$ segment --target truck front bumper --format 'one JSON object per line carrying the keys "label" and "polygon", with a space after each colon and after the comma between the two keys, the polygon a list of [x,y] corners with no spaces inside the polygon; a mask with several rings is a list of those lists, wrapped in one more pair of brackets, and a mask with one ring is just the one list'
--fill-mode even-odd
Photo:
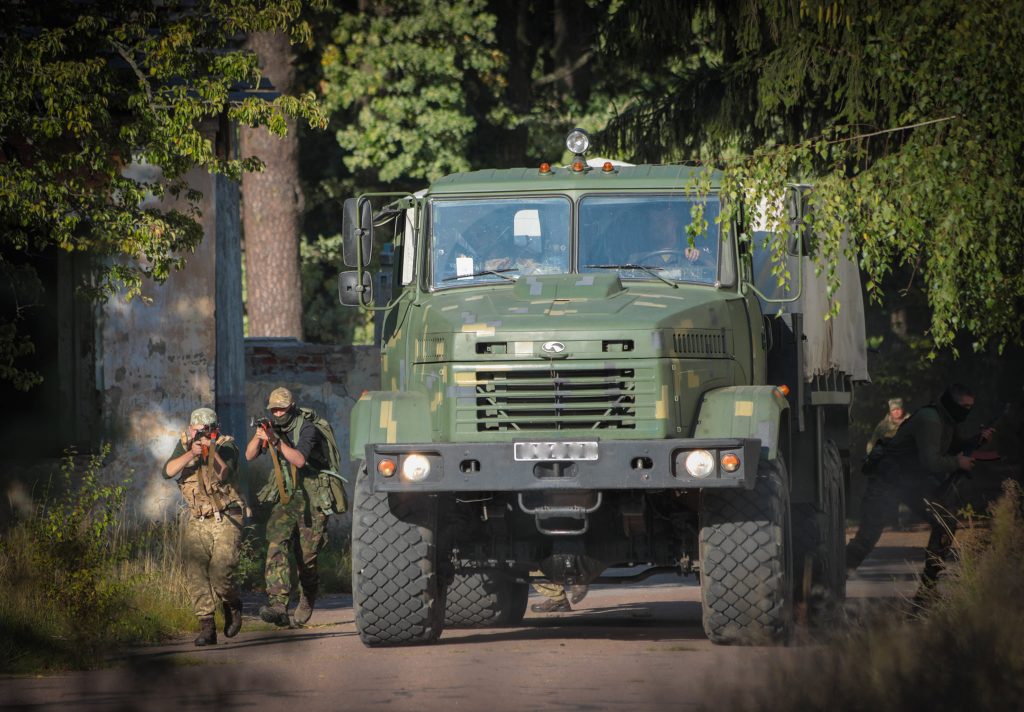
{"label": "truck front bumper", "polygon": [[[370,444],[366,446],[366,463],[374,492],[433,492],[587,490],[753,488],[762,446],[760,439],[739,438],[703,439],[553,441],[526,441],[491,443]],[[695,477],[688,473],[685,464],[688,454],[698,450],[708,451],[715,464],[707,476]],[[727,454],[738,459],[738,467],[730,472],[722,464]],[[408,473],[421,476],[415,481]]]}

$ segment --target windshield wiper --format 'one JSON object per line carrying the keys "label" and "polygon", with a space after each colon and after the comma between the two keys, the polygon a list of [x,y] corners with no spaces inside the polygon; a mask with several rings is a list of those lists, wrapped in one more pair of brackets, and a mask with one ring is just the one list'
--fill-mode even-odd
{"label": "windshield wiper", "polygon": [[442,282],[475,277],[491,274],[507,280],[515,282],[517,278],[508,276],[502,273],[515,271],[519,271],[519,267],[511,267],[492,270],[488,269],[476,271],[469,274],[460,274],[441,279]]}
{"label": "windshield wiper", "polygon": [[628,269],[641,270],[647,273],[674,288],[679,288],[678,284],[669,280],[656,272],[664,268],[659,267],[628,263],[626,264],[589,264],[585,265],[586,268],[599,269]]}

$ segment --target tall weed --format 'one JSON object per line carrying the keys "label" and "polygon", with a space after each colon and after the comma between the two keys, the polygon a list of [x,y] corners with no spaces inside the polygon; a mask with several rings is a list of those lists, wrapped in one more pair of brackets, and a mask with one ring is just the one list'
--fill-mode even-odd
{"label": "tall weed", "polygon": [[160,640],[193,625],[180,584],[180,549],[177,524],[154,524],[140,530],[128,530],[125,514],[127,482],[109,483],[102,477],[102,463],[110,452],[107,445],[80,469],[73,454],[66,457],[60,470],[59,495],[51,488],[34,513],[11,528],[0,543],[0,672],[18,672],[94,666],[106,652],[126,643]]}
{"label": "tall weed", "polygon": [[837,712],[931,709],[1000,710],[1020,708],[1024,695],[1024,541],[1021,488],[1015,481],[1006,480],[1001,497],[993,504],[987,535],[960,544],[960,566],[945,579],[926,608],[890,612],[824,646],[811,646],[794,658],[772,665],[762,686],[717,693],[706,709],[755,710],[827,710]]}

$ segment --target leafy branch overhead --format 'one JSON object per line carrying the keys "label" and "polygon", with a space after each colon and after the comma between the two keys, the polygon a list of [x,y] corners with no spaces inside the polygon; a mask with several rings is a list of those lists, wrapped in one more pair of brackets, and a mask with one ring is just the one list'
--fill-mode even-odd
{"label": "leafy branch overhead", "polygon": [[[1020,57],[1024,55],[1024,5],[1009,0],[975,3],[940,0],[903,3],[808,0],[782,4],[751,0],[736,3],[711,0],[671,11],[655,26],[649,22],[662,3],[640,2],[611,15],[605,36],[609,53],[656,77],[658,85],[624,109],[603,134],[608,146],[644,159],[697,158],[726,165],[735,186],[766,194],[788,181],[813,184],[812,218],[821,269],[832,270],[838,249],[847,249],[867,273],[869,294],[880,298],[883,282],[904,267],[927,293],[932,315],[931,336],[936,346],[949,346],[959,333],[971,334],[977,348],[1022,340],[1024,336],[1024,98],[1019,82]],[[691,57],[674,72],[665,57]],[[651,30],[639,44],[634,30],[643,25]],[[851,240],[841,248],[844,230]]]}
{"label": "leafy branch overhead", "polygon": [[285,0],[255,3],[206,0],[159,2],[144,0],[85,3],[71,1],[39,3],[5,3],[0,10],[0,214],[3,227],[0,261],[22,263],[53,247],[106,259],[90,289],[94,297],[108,297],[122,290],[128,298],[139,295],[146,278],[161,281],[178,269],[203,236],[198,221],[200,195],[187,189],[185,174],[196,167],[237,179],[243,171],[259,168],[256,157],[234,158],[214,145],[216,121],[222,118],[284,134],[286,117],[301,117],[312,126],[324,127],[327,121],[314,96],[266,98],[257,91],[261,77],[255,56],[238,48],[245,33],[260,30],[288,31],[293,41],[308,41],[310,29],[298,19],[304,2]]}

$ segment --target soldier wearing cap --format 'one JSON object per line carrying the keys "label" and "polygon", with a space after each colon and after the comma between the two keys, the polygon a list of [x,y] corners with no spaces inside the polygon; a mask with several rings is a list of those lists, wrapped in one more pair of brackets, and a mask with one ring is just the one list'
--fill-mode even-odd
{"label": "soldier wearing cap", "polygon": [[880,440],[889,440],[895,435],[900,426],[908,417],[904,410],[903,400],[900,398],[893,398],[888,401],[889,411],[885,417],[879,422],[874,430],[872,435],[867,444],[867,452],[870,453],[875,444]]}
{"label": "soldier wearing cap", "polygon": [[[268,549],[265,570],[268,604],[259,608],[262,620],[284,627],[292,623],[305,624],[310,618],[314,607],[319,585],[317,557],[325,542],[327,515],[314,505],[309,491],[316,486],[319,470],[326,465],[325,443],[318,429],[302,416],[289,389],[279,387],[271,392],[267,405],[270,427],[258,427],[246,447],[246,460],[251,461],[265,452],[269,452],[273,465],[269,480],[258,496],[259,502],[272,505],[267,524]],[[293,563],[297,569],[300,586],[299,601],[290,619],[287,611],[292,586],[290,575]]]}
{"label": "soldier wearing cap", "polygon": [[203,407],[193,411],[190,416],[188,430],[182,433],[173,453],[164,466],[164,478],[176,478],[188,509],[189,516],[184,530],[184,545],[186,584],[200,627],[200,635],[193,641],[198,647],[217,643],[214,619],[216,603],[222,604],[224,616],[224,635],[230,638],[238,634],[242,621],[242,603],[232,576],[239,560],[244,520],[248,513],[247,505],[239,491],[239,450],[233,438],[219,433],[218,420],[214,410]]}

